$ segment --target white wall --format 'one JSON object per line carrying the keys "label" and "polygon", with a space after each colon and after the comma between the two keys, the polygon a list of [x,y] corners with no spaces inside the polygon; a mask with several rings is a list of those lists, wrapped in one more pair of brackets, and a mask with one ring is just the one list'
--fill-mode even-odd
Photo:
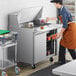
{"label": "white wall", "polygon": [[7,18],[8,6],[7,8],[8,4],[8,1],[6,0],[0,0],[0,29],[5,29],[7,24]]}
{"label": "white wall", "polygon": [[[56,10],[53,4],[50,3],[50,0],[0,0],[0,29],[7,29],[8,25],[8,14],[12,13],[13,12],[17,11],[23,8],[34,6],[44,5],[44,9],[43,18],[47,17],[50,16],[48,17],[52,17],[56,16]],[[0,58],[2,56],[0,51]],[[0,48],[0,50],[1,50],[1,49]]]}

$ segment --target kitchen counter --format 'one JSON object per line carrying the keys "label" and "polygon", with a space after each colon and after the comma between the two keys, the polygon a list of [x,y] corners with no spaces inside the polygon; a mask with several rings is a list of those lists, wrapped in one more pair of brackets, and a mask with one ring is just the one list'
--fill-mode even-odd
{"label": "kitchen counter", "polygon": [[74,60],[72,61],[67,63],[63,65],[52,70],[53,73],[57,75],[64,76],[76,76],[76,60]]}
{"label": "kitchen counter", "polygon": [[58,29],[62,27],[62,24],[53,24],[44,26],[43,25],[43,29],[39,28],[41,27],[36,27],[34,28],[34,32],[35,34],[39,34],[42,33],[47,32],[54,29]]}

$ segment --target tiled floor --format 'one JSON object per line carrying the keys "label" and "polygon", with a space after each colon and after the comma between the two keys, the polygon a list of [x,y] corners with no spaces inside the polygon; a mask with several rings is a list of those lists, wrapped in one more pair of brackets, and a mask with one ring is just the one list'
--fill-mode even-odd
{"label": "tiled floor", "polygon": [[[32,73],[36,71],[46,67],[52,64],[58,60],[58,56],[55,56],[54,59],[53,63],[52,61],[51,63],[48,59],[37,64],[35,69],[32,69],[31,66],[24,66],[20,67],[21,70],[20,75],[16,75],[19,76],[27,76]],[[14,70],[14,68],[11,68],[7,70],[7,72],[8,76],[16,76]],[[68,53],[66,56],[67,59],[71,60],[71,58]],[[0,74],[1,76],[1,71]]]}

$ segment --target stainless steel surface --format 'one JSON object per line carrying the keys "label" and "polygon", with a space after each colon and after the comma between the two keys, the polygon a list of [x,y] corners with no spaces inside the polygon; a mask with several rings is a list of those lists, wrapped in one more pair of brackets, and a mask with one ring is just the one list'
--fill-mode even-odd
{"label": "stainless steel surface", "polygon": [[[31,64],[35,64],[41,61],[46,59],[47,58],[46,53],[46,41],[47,35],[46,34],[51,30],[53,30],[61,27],[61,25],[54,24],[47,26],[48,25],[44,26],[43,25],[44,29],[41,29],[41,27],[36,27],[30,28],[18,27],[23,25],[18,22],[18,17],[17,19],[18,15],[18,12],[17,14],[13,13],[15,14],[10,14],[9,17],[9,23],[10,27],[9,25],[9,30],[18,32],[18,62],[22,62]],[[53,53],[52,55],[48,56],[50,57],[54,55]]]}
{"label": "stainless steel surface", "polygon": [[46,33],[42,33],[42,34],[35,35],[34,38],[34,63],[37,63],[41,61],[46,59]]}
{"label": "stainless steel surface", "polygon": [[52,72],[57,75],[64,76],[76,76],[76,60],[74,60],[72,61],[67,63],[63,65],[53,69]]}
{"label": "stainless steel surface", "polygon": [[[0,68],[1,70],[5,70],[6,69],[14,66],[14,63],[8,60],[6,61],[7,60],[2,61],[4,60],[0,60]],[[4,64],[3,65],[3,63],[4,63]],[[2,68],[2,66],[3,66],[3,67]]]}
{"label": "stainless steel surface", "polygon": [[[41,17],[41,10],[42,10],[42,6],[37,6],[37,7],[30,7],[30,8],[26,8],[21,10],[20,12],[18,13],[18,22],[20,24],[25,22],[30,22],[33,21],[33,20],[38,18],[39,19]],[[40,14],[39,13],[40,13]],[[38,15],[39,14],[39,15]]]}
{"label": "stainless steel surface", "polygon": [[[11,33],[5,34],[5,35],[0,35],[0,42],[1,42],[0,47],[2,48],[2,59],[0,59],[0,68],[2,71],[5,70],[7,68],[11,67],[15,65],[14,59],[12,61],[8,59],[5,59],[5,54],[4,54],[7,48],[13,47],[12,46],[17,46],[17,32],[10,32]],[[16,56],[16,58],[14,56],[15,60],[16,60],[17,57],[17,47],[13,51],[15,50],[15,56]],[[8,38],[10,38],[10,40]],[[17,62],[16,65],[17,65]],[[11,53],[13,53],[11,52]],[[11,35],[10,34],[11,34]],[[9,41],[9,42],[8,42]],[[8,51],[8,50],[7,50]],[[11,51],[11,50],[10,51]],[[8,56],[7,56],[8,57]]]}

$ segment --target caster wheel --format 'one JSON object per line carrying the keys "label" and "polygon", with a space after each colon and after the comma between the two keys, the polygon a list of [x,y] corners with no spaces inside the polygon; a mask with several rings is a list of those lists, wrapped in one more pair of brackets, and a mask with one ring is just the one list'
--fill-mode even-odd
{"label": "caster wheel", "polygon": [[20,73],[20,68],[16,66],[15,69],[16,76],[17,75],[21,74]]}
{"label": "caster wheel", "polygon": [[4,71],[2,71],[2,76],[8,76],[6,72]]}
{"label": "caster wheel", "polygon": [[36,65],[34,63],[32,66],[32,69],[35,69],[36,67]]}
{"label": "caster wheel", "polygon": [[50,57],[50,62],[53,62],[53,57]]}

